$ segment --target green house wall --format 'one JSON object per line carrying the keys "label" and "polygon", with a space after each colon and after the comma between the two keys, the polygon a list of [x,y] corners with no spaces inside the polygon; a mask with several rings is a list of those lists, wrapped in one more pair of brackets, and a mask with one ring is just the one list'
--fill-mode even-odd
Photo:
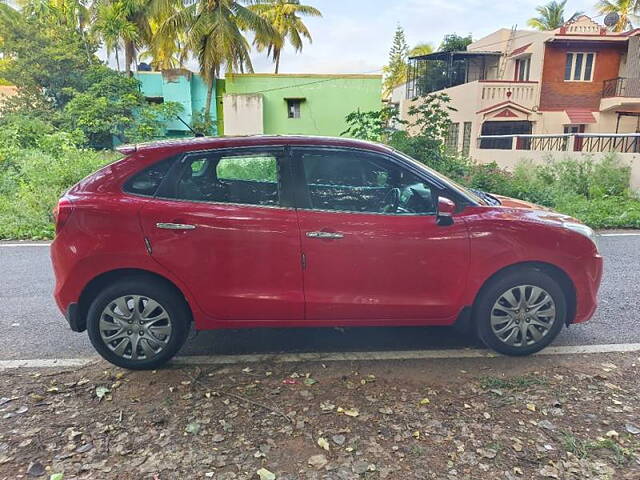
{"label": "green house wall", "polygon": [[[379,110],[381,106],[381,97],[382,77],[378,75],[317,75],[227,74],[225,84],[226,94],[261,94],[263,99],[263,128],[265,134],[297,134],[338,136],[346,129],[345,117],[350,113],[359,109],[363,111]],[[300,118],[288,118],[287,103],[288,98],[304,99],[301,104]]]}

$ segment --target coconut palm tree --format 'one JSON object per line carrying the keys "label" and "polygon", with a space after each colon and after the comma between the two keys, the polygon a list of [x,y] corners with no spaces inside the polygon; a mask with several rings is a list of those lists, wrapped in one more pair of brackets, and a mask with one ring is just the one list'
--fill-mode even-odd
{"label": "coconut palm tree", "polygon": [[180,33],[176,36],[161,35],[158,33],[164,20],[160,19],[151,19],[150,23],[152,34],[151,42],[147,46],[147,50],[140,52],[139,57],[142,60],[149,60],[149,63],[154,70],[159,71],[181,67],[183,64],[180,53],[184,39],[184,33]]}
{"label": "coconut palm tree", "polygon": [[611,13],[617,13],[619,17],[618,22],[611,29],[616,32],[621,32],[633,27],[633,24],[638,22],[638,16],[635,14],[640,6],[638,0],[599,0],[596,7],[600,14],[605,15]]}
{"label": "coconut palm tree", "polygon": [[427,55],[433,53],[434,48],[432,44],[426,43],[422,43],[415,46],[409,50],[408,56],[413,57]]}
{"label": "coconut palm tree", "polygon": [[544,31],[549,30],[555,30],[565,24],[564,11],[567,1],[568,0],[563,0],[559,2],[555,0],[553,0],[548,3],[537,7],[536,12],[540,15],[528,20],[528,25],[533,28]]}
{"label": "coconut palm tree", "polygon": [[249,8],[271,24],[277,33],[275,36],[266,37],[256,36],[254,43],[260,51],[266,49],[275,63],[275,74],[279,73],[280,60],[282,50],[287,42],[298,52],[303,49],[303,37],[311,43],[312,39],[309,30],[302,20],[301,16],[316,17],[322,17],[321,12],[314,7],[300,4],[300,0],[256,0]]}
{"label": "coconut palm tree", "polygon": [[127,9],[121,2],[114,3],[104,3],[98,6],[94,28],[103,40],[108,56],[115,51],[117,70],[120,71],[119,49],[121,44],[135,44],[138,38],[138,32],[136,26],[127,19]]}
{"label": "coconut palm tree", "polygon": [[201,74],[208,86],[205,110],[205,119],[210,116],[211,102],[215,80],[223,70],[227,72],[254,72],[250,56],[251,47],[243,32],[250,32],[260,38],[268,38],[276,34],[272,26],[257,14],[245,6],[248,0],[196,0],[191,4],[177,10],[167,18],[158,30],[158,34],[164,36],[175,36],[186,31],[182,54],[183,58],[189,53],[199,62]]}

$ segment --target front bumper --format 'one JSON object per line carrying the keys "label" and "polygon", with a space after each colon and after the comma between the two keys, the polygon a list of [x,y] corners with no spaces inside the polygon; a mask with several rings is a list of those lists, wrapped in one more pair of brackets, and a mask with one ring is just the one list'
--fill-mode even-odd
{"label": "front bumper", "polygon": [[580,323],[588,321],[595,313],[598,303],[597,296],[601,281],[603,272],[603,259],[598,253],[585,267],[580,278],[575,280],[576,294],[576,313],[572,323]]}

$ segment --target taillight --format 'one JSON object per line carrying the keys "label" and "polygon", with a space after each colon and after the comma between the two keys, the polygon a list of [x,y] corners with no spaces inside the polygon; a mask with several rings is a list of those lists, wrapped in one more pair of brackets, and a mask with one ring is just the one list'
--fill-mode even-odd
{"label": "taillight", "polygon": [[58,234],[70,216],[73,210],[73,206],[72,201],[64,197],[59,200],[58,204],[54,207],[53,211],[53,215],[55,224],[55,230]]}

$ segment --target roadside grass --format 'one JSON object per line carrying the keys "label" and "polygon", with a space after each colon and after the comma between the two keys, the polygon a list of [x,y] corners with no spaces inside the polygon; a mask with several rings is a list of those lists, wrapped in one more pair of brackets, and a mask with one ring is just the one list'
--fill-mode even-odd
{"label": "roadside grass", "polygon": [[625,466],[633,457],[633,448],[627,448],[622,446],[611,438],[599,438],[595,440],[580,438],[576,436],[572,433],[564,430],[561,434],[561,443],[565,450],[573,454],[582,459],[588,459],[595,451],[602,450],[608,450],[614,463],[619,466]]}
{"label": "roadside grass", "polygon": [[536,375],[523,375],[509,378],[508,379],[490,376],[485,376],[480,379],[480,384],[483,389],[488,390],[497,390],[522,391],[535,386],[543,386],[548,384],[548,380],[544,377]]}

